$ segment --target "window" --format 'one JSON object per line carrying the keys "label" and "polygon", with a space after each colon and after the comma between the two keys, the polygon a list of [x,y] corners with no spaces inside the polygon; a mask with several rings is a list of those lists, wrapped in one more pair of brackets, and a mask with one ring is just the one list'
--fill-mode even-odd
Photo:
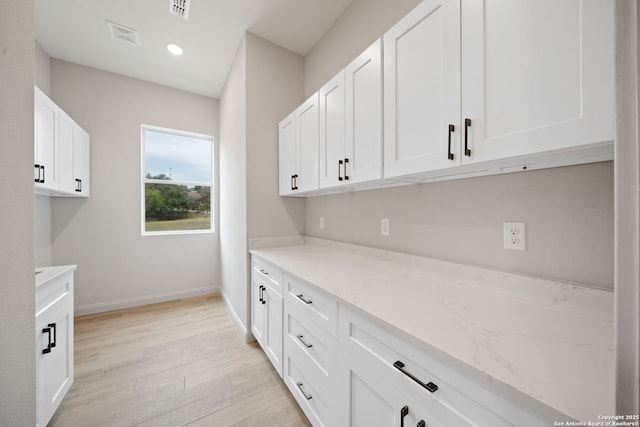
{"label": "window", "polygon": [[213,153],[213,139],[209,136],[142,125],[142,234],[175,234],[213,232],[212,209]]}

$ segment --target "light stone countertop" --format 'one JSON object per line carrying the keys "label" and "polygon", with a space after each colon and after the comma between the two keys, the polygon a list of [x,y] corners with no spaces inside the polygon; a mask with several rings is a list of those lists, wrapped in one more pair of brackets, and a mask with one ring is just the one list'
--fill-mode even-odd
{"label": "light stone countertop", "polygon": [[76,270],[77,266],[75,265],[62,265],[64,266],[39,267],[35,269],[35,284],[36,288],[37,288],[67,272]]}
{"label": "light stone countertop", "polygon": [[[307,237],[304,245],[268,248],[252,249],[251,253],[261,257],[297,277],[309,282],[337,298],[340,302],[359,309],[408,336],[487,375],[491,381],[498,381],[518,391],[544,405],[578,420],[597,420],[598,415],[614,415],[614,375],[613,292],[392,252]],[[424,321],[427,308],[429,318],[437,321]]]}

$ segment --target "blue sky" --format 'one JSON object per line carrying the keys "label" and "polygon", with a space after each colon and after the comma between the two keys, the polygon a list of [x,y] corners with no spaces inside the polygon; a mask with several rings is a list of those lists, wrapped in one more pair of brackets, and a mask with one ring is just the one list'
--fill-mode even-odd
{"label": "blue sky", "polygon": [[211,140],[160,132],[146,129],[145,134],[145,149],[146,153],[145,164],[145,174],[158,175],[163,173],[168,176],[174,181],[207,182],[212,181],[212,145]]}

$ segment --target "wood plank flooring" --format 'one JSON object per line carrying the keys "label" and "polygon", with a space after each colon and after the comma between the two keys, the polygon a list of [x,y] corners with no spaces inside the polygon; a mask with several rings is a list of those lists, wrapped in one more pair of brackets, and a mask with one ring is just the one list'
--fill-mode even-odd
{"label": "wood plank flooring", "polygon": [[257,343],[244,344],[233,323],[220,296],[206,296],[80,317],[75,318],[75,382],[50,422],[48,427],[109,426],[196,426],[200,427],[243,426],[281,426],[292,427],[311,426]]}

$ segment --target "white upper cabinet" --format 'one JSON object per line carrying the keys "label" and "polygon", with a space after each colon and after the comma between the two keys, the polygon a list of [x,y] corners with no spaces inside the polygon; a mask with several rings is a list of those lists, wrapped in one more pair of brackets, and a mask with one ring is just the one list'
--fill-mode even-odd
{"label": "white upper cabinet", "polygon": [[279,123],[279,195],[288,195],[294,192],[294,176],[298,167],[297,157],[296,124],[296,112],[294,111]]}
{"label": "white upper cabinet", "polygon": [[437,176],[481,170],[494,162],[490,169],[530,164],[545,167],[612,159],[613,120],[613,3],[594,0],[534,0],[508,2],[493,0],[426,0],[384,35],[385,81],[385,179],[410,175]]}
{"label": "white upper cabinet", "polygon": [[460,77],[460,0],[425,0],[384,35],[384,177],[394,177],[455,166],[460,163],[459,157]]}
{"label": "white upper cabinet", "polygon": [[59,191],[66,193],[75,194],[79,196],[89,196],[89,185],[90,139],[89,134],[77,125],[64,111],[60,110],[59,127],[59,169],[60,174],[59,179]]}
{"label": "white upper cabinet", "polygon": [[299,169],[295,181],[296,191],[304,192],[319,189],[318,163],[319,123],[319,108],[318,95],[317,93],[312,96],[296,110],[297,130],[299,149]]}
{"label": "white upper cabinet", "polygon": [[34,178],[36,190],[58,190],[58,173],[57,169],[58,157],[59,107],[35,86],[35,95],[34,102],[35,106],[34,141]]}
{"label": "white upper cabinet", "polygon": [[346,156],[345,138],[346,134],[345,123],[346,119],[345,110],[345,71],[343,70],[319,90],[320,115],[319,170],[320,189],[337,186],[350,180],[345,166]]}
{"label": "white upper cabinet", "polygon": [[320,89],[320,188],[327,188],[352,185],[364,182],[382,179],[382,83],[381,40],[377,40],[345,68]]}
{"label": "white upper cabinet", "polygon": [[381,179],[382,174],[382,42],[380,38],[368,48],[345,68],[346,111],[345,174],[352,184]]}
{"label": "white upper cabinet", "polygon": [[34,171],[35,191],[40,194],[58,196],[76,196],[89,197],[90,159],[90,138],[89,134],[42,92],[35,86],[35,122],[34,126],[35,156]]}
{"label": "white upper cabinet", "polygon": [[597,0],[531,0],[518,2],[462,0],[462,120],[470,119],[468,148],[472,152],[462,161],[483,161],[605,142],[613,139],[614,112],[613,81],[614,56],[613,49],[613,2]]}
{"label": "white upper cabinet", "polygon": [[279,124],[279,195],[295,195],[319,189],[318,167],[319,163],[318,154],[319,130],[319,111],[318,92],[312,96]]}

